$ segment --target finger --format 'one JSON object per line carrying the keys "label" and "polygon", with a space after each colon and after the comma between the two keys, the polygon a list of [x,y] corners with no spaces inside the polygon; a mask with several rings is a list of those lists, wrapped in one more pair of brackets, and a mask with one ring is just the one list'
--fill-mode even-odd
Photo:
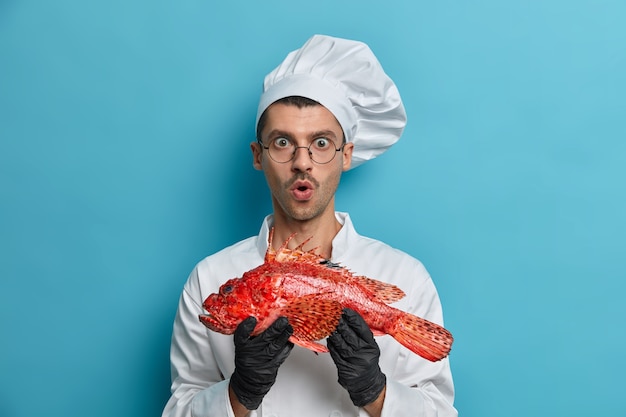
{"label": "finger", "polygon": [[367,326],[361,315],[354,310],[348,308],[344,308],[342,312],[342,316],[346,322],[350,327],[356,328],[364,326]]}
{"label": "finger", "polygon": [[256,325],[257,321],[255,317],[251,316],[241,322],[237,327],[234,334],[234,341],[236,345],[240,344],[244,342],[249,339],[250,335],[254,329]]}
{"label": "finger", "polygon": [[286,317],[280,317],[258,337],[264,342],[267,343],[272,347],[274,351],[278,351],[284,347],[290,337],[293,333],[293,329]]}
{"label": "finger", "polygon": [[343,312],[343,317],[354,333],[356,337],[357,337],[371,344],[374,340],[373,334],[371,330],[368,325],[362,317],[362,316],[355,311],[351,309],[346,308]]}
{"label": "finger", "polygon": [[327,340],[327,346],[329,350],[330,355],[334,362],[339,365],[345,363],[344,358],[349,358],[352,354],[352,350],[345,343],[343,339],[339,333],[333,333]]}
{"label": "finger", "polygon": [[282,363],[289,355],[294,346],[294,344],[290,342],[287,342],[282,348],[282,349],[275,357],[275,361],[278,363]]}
{"label": "finger", "polygon": [[343,315],[337,329],[343,339],[344,343],[351,349],[355,351],[361,348],[364,344],[361,338],[353,326],[349,321],[351,318],[346,319]]}
{"label": "finger", "polygon": [[343,357],[347,357],[352,355],[358,342],[356,336],[350,327],[345,322],[342,317],[335,331],[328,339],[328,346],[332,353],[333,350],[341,356]]}
{"label": "finger", "polygon": [[273,339],[269,340],[269,344],[268,348],[270,352],[275,352],[277,353],[283,350],[287,347],[290,351],[293,345],[289,340],[293,332],[291,326],[288,326],[284,331],[279,334]]}
{"label": "finger", "polygon": [[278,337],[282,334],[286,332],[290,335],[293,333],[293,328],[289,323],[287,318],[281,316],[270,325],[264,332],[264,336],[268,339],[274,339]]}

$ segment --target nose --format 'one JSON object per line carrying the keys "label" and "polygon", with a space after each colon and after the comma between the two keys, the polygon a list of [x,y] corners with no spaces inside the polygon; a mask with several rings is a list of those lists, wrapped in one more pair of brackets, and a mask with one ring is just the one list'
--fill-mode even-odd
{"label": "nose", "polygon": [[296,171],[300,171],[302,172],[310,170],[312,167],[312,161],[309,149],[303,146],[297,146],[294,151],[294,156],[292,162],[292,170]]}

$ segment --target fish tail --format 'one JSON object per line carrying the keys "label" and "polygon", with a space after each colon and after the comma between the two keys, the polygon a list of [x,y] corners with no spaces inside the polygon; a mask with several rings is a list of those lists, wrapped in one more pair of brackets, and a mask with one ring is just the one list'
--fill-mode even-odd
{"label": "fish tail", "polygon": [[445,358],[449,353],[453,342],[453,338],[450,332],[441,326],[429,321],[408,313],[402,312],[397,319],[388,333],[396,339],[401,344],[415,353],[430,361],[435,362]]}

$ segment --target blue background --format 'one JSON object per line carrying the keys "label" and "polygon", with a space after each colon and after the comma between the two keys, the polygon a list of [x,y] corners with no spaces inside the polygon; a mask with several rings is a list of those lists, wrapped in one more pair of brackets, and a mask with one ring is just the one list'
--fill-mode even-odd
{"label": "blue background", "polygon": [[0,8],[0,416],[158,416],[169,394],[169,338],[179,294],[190,270],[203,257],[257,231],[264,215],[271,209],[263,175],[252,168],[249,147],[262,77],[315,32],[367,41],[400,88],[410,120],[402,140],[384,156],[345,174],[337,199],[337,209],[350,212],[359,231],[407,251],[424,262],[436,282],[445,309],[446,325],[457,337],[451,357],[460,414],[465,417],[570,416],[625,416],[626,278],[624,271],[626,223],[626,6],[623,1],[411,1],[323,0],[312,3],[288,1],[32,1],[2,0]]}

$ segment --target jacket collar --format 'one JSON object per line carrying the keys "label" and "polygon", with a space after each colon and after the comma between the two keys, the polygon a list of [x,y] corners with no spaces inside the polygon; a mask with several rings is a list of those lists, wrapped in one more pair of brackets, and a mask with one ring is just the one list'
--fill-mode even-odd
{"label": "jacket collar", "polygon": [[[333,240],[332,245],[332,261],[341,261],[349,249],[349,242],[357,236],[358,236],[348,213],[342,212],[334,212],[337,219],[342,225],[342,227]],[[256,245],[260,256],[264,259],[268,246],[269,232],[273,224],[273,216],[271,214],[265,217],[258,235]]]}

